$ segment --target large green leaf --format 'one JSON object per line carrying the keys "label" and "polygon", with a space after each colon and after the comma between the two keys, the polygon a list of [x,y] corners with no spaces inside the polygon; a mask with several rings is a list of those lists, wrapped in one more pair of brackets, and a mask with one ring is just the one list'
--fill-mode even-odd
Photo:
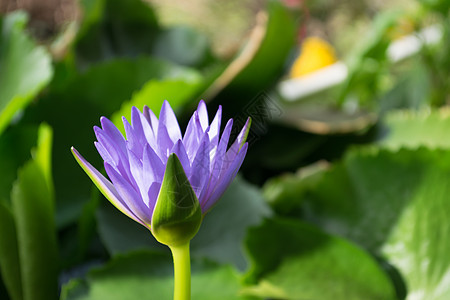
{"label": "large green leaf", "polygon": [[0,137],[0,168],[1,172],[0,189],[0,202],[9,202],[10,198],[10,194],[13,182],[16,180],[18,168],[31,158],[31,154],[30,149],[36,145],[38,126],[10,126]]}
{"label": "large green leaf", "polygon": [[152,53],[153,55],[167,59],[181,65],[196,67],[203,67],[214,60],[207,37],[194,29],[184,26],[174,26],[163,30],[159,33],[154,45]]}
{"label": "large green leaf", "polygon": [[97,62],[125,56],[131,57],[150,52],[159,30],[159,26],[154,13],[148,4],[140,0],[131,0],[127,1],[113,0],[97,0],[93,1],[82,1],[83,7],[86,12],[87,17],[82,23],[80,35],[77,39],[76,44],[76,57],[78,62],[82,67],[86,67],[90,64]]}
{"label": "large green leaf", "polygon": [[414,63],[404,74],[400,74],[398,79],[394,87],[390,89],[387,93],[380,97],[379,102],[379,109],[381,113],[388,112],[394,109],[418,109],[426,107],[430,105],[432,101],[433,90],[432,90],[430,70],[420,61],[414,61]]}
{"label": "large green leaf", "polygon": [[342,239],[328,235],[312,226],[296,220],[282,219],[268,219],[263,225],[251,229],[248,234],[246,244],[252,264],[248,277],[260,284],[247,288],[247,293],[265,298],[286,299],[321,299],[325,300],[376,299],[382,300],[396,299],[393,285],[389,278],[370,255],[354,245]]}
{"label": "large green leaf", "polygon": [[[105,266],[89,273],[86,282],[73,281],[65,286],[62,293],[62,300],[111,299],[109,300],[138,299],[160,300],[172,299],[173,287],[173,271],[172,260],[169,255],[144,252],[138,252],[124,256],[118,256]],[[192,299],[248,299],[237,295],[240,288],[238,277],[232,268],[228,266],[221,266],[203,261],[192,261]]]}
{"label": "large green leaf", "polygon": [[372,149],[350,151],[343,161],[332,168],[317,185],[316,189],[311,190],[303,203],[304,216],[330,232],[347,237],[383,257],[398,269],[405,281],[408,294],[407,299],[424,299],[429,300],[450,298],[450,287],[448,283],[448,275],[450,271],[450,260],[448,254],[450,250],[450,242],[446,237],[450,229],[450,202],[448,196],[450,192],[450,151],[419,148],[414,150],[401,150],[394,152]]}
{"label": "large green leaf", "polygon": [[0,21],[0,123],[0,135],[18,111],[24,108],[50,80],[53,72],[49,55],[44,48],[35,44],[25,32],[25,26],[28,18],[24,12],[16,12],[8,15]]}
{"label": "large green leaf", "polygon": [[38,145],[34,153],[34,159],[29,161],[19,171],[18,179],[14,184],[11,195],[12,205],[12,214],[14,215],[17,234],[17,246],[19,254],[23,299],[29,300],[57,299],[57,282],[59,260],[57,250],[56,231],[54,221],[54,209],[53,188],[51,178],[49,162],[52,140],[49,126],[43,125],[40,129]]}
{"label": "large green leaf", "polygon": [[[231,263],[241,269],[245,269],[246,263],[242,248],[242,244],[247,228],[260,223],[262,218],[271,214],[270,210],[264,202],[260,193],[256,188],[238,177],[231,185],[217,205],[205,216],[199,231],[191,242],[191,255],[195,257],[203,257],[223,263]],[[108,251],[114,255],[132,250],[149,248],[167,251],[166,247],[156,242],[147,229],[126,217],[109,204],[98,211],[98,223],[100,235]]]}
{"label": "large green leaf", "polygon": [[383,147],[395,150],[403,147],[412,148],[417,148],[423,146],[430,148],[437,148],[450,149],[450,140],[447,135],[450,131],[450,111],[447,107],[439,110],[434,110],[424,109],[420,111],[396,111],[388,113],[384,120],[379,140],[379,144]]}
{"label": "large green leaf", "polygon": [[0,202],[0,272],[3,278],[4,283],[11,299],[14,300],[19,300],[23,299],[23,295],[21,277],[21,273],[19,255],[18,249],[17,234],[14,216],[12,213],[10,208],[4,203]]}
{"label": "large green leaf", "polygon": [[306,193],[311,189],[317,186],[328,166],[325,162],[320,162],[300,169],[294,174],[284,174],[278,177],[273,177],[266,181],[263,187],[263,195],[265,199],[278,214],[283,215],[295,215],[299,213],[300,205],[304,198]]}
{"label": "large green leaf", "polygon": [[[22,284],[20,271],[21,265],[19,258],[19,249],[17,237],[16,218],[12,210],[11,205],[10,196],[14,181],[17,179],[17,170],[22,166],[31,158],[32,152],[38,164],[40,164],[49,181],[47,184],[51,186],[50,164],[49,160],[50,156],[51,138],[51,131],[45,126],[41,126],[39,130],[33,126],[10,126],[0,137],[0,168],[2,172],[2,176],[0,184],[0,269],[11,298],[14,300],[23,298]],[[31,147],[37,147],[36,150],[30,151]]]}
{"label": "large green leaf", "polygon": [[119,57],[135,57],[141,55],[150,55],[169,60],[177,64],[194,67],[203,67],[214,60],[207,37],[194,29],[182,26],[163,28],[159,26],[154,13],[148,2],[137,0],[122,1],[118,0],[97,0],[93,1],[81,1],[86,16],[83,20],[75,44],[76,58],[80,66],[85,67],[90,64]]}

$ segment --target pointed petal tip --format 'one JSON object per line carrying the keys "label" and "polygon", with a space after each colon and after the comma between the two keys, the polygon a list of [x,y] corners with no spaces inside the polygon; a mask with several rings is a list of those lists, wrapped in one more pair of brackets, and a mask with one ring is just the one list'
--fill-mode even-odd
{"label": "pointed petal tip", "polygon": [[164,100],[162,106],[161,105],[160,116],[161,119],[161,113],[164,109],[165,110],[169,109],[173,111],[168,100]]}
{"label": "pointed petal tip", "polygon": [[245,125],[246,126],[251,126],[252,120],[252,118],[250,117],[248,117],[246,122]]}
{"label": "pointed petal tip", "polygon": [[101,116],[100,118],[100,122],[103,126],[104,123],[109,121],[109,119],[104,116]]}
{"label": "pointed petal tip", "polygon": [[82,157],[80,153],[78,151],[73,145],[71,148],[71,150],[72,154],[77,157]]}
{"label": "pointed petal tip", "polygon": [[199,102],[197,109],[198,110],[203,107],[204,108],[206,109],[207,107],[206,108],[206,103],[202,98]]}

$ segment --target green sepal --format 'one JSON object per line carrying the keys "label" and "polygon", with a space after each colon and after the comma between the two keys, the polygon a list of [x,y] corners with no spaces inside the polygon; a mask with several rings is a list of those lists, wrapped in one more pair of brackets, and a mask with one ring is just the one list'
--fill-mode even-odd
{"label": "green sepal", "polygon": [[175,154],[171,154],[168,159],[166,168],[161,188],[153,213],[151,227],[152,235],[161,243],[170,246],[176,246],[186,244],[195,236],[199,229],[202,219],[202,214],[200,204],[179,160]]}

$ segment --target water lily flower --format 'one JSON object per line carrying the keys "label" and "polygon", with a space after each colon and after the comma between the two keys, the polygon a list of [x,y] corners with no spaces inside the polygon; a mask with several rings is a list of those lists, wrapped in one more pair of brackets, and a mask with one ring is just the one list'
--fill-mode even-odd
{"label": "water lily flower", "polygon": [[131,123],[123,117],[126,139],[112,122],[103,116],[100,120],[102,128],[93,127],[98,141],[94,143],[104,162],[104,166],[110,181],[106,178],[87,161],[72,146],[72,151],[77,161],[108,200],[127,216],[149,229],[157,240],[170,248],[173,256],[175,277],[174,284],[174,300],[190,300],[190,264],[189,243],[198,231],[203,217],[221,196],[234,178],[243,162],[248,146],[246,140],[250,126],[250,117],[232,144],[228,149],[233,122],[231,118],[220,135],[222,111],[221,106],[210,124],[206,106],[202,100],[189,122],[183,136],[177,120],[169,103],[164,101],[158,119],[148,107],[144,107],[143,113],[133,106],[131,116]]}
{"label": "water lily flower", "polygon": [[161,187],[169,157],[174,153],[182,166],[190,185],[195,193],[201,208],[202,215],[206,214],[222,195],[235,177],[242,164],[248,148],[246,141],[250,126],[250,117],[247,121],[232,145],[228,148],[233,122],[232,118],[228,122],[220,136],[222,110],[220,106],[211,124],[209,120],[206,105],[202,99],[188,124],[185,133],[182,135],[177,119],[167,100],[163,104],[158,118],[146,105],[141,113],[136,107],[132,107],[131,122],[123,117],[123,122],[126,134],[126,139],[112,122],[105,117],[100,117],[101,127],[94,127],[94,131],[97,138],[95,145],[104,162],[104,166],[110,181],[97,170],[72,147],[72,151],[77,161],[108,200],[123,213],[151,230],[152,217]]}

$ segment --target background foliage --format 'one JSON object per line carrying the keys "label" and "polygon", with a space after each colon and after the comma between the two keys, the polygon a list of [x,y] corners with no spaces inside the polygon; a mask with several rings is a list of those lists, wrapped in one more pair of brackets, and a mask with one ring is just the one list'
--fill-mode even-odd
{"label": "background foliage", "polygon": [[[212,114],[222,104],[226,118],[234,118],[237,128],[251,115],[253,123],[249,138],[250,148],[240,175],[204,221],[190,248],[193,256],[192,299],[402,299],[442,300],[450,298],[450,184],[450,73],[449,0],[417,1],[412,6],[373,7],[363,1],[347,7],[346,14],[338,14],[344,4],[321,1],[258,1],[264,10],[256,16],[253,29],[237,51],[225,51],[216,36],[213,49],[208,36],[196,27],[160,22],[164,15],[140,0],[79,0],[82,16],[66,26],[57,27],[54,39],[41,37],[25,11],[4,12],[0,20],[0,299],[24,300],[138,299],[171,299],[173,286],[172,262],[167,249],[156,242],[147,230],[124,216],[105,201],[73,159],[69,149],[74,144],[97,168],[102,164],[94,146],[93,125],[98,125],[100,116],[107,116],[120,127],[120,116],[129,117],[131,106],[148,105],[156,113],[167,98],[184,126],[199,99],[205,98]],[[348,77],[342,84],[296,101],[286,101],[277,84],[285,80],[303,37],[318,28],[327,34],[337,53],[349,67]],[[442,35],[437,43],[425,45],[414,56],[398,62],[390,61],[387,50],[392,41],[430,26],[438,27]]]}

